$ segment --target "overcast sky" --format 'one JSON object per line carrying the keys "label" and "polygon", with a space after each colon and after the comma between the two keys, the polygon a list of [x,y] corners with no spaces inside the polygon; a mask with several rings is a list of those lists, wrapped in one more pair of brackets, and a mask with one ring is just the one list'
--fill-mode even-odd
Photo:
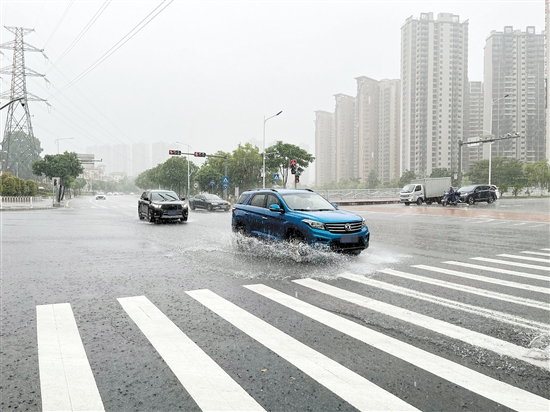
{"label": "overcast sky", "polygon": [[[356,76],[367,76],[375,79],[400,78],[400,28],[409,16],[419,17],[422,12],[452,13],[469,22],[469,80],[483,80],[483,50],[486,38],[492,30],[502,31],[505,25],[524,30],[528,26],[535,26],[538,33],[544,31],[544,0],[494,1],[296,1],[50,1],[1,0],[0,44],[12,41],[14,35],[3,26],[29,27],[36,31],[25,36],[25,42],[45,51],[48,61],[39,53],[25,53],[26,66],[40,73],[47,73],[49,88],[43,78],[27,77],[27,91],[48,100],[51,110],[43,102],[29,102],[34,132],[45,150],[42,154],[57,153],[54,139],[74,139],[59,141],[61,152],[67,150],[82,153],[91,145],[163,141],[188,143],[193,151],[232,151],[241,143],[256,140],[261,151],[264,120],[282,110],[283,114],[266,122],[267,146],[278,140],[307,147],[314,154],[314,110],[334,111],[334,94],[356,95]],[[120,41],[129,38],[120,48],[75,83],[71,83],[95,64]],[[1,67],[11,66],[13,51],[3,50]],[[1,92],[9,89],[11,76],[1,75]],[[7,110],[1,110],[1,126],[3,135]],[[174,148],[188,150],[174,143]],[[136,26],[142,29],[134,35]]]}

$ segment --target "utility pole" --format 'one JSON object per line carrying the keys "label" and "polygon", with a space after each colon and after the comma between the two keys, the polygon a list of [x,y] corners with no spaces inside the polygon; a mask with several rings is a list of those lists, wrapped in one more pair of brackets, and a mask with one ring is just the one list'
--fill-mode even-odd
{"label": "utility pole", "polygon": [[46,76],[25,66],[25,51],[34,52],[40,52],[45,56],[43,49],[39,49],[24,42],[24,36],[35,30],[18,27],[4,27],[15,35],[15,40],[0,45],[0,49],[8,49],[13,50],[13,62],[11,66],[0,69],[0,74],[11,75],[11,88],[0,94],[0,99],[14,101],[8,108],[4,133],[2,142],[1,161],[2,172],[13,171],[15,165],[22,167],[19,173],[23,177],[30,178],[32,174],[31,164],[35,161],[40,160],[40,154],[42,150],[38,141],[34,137],[28,101],[46,101],[26,91],[26,76],[42,77]]}

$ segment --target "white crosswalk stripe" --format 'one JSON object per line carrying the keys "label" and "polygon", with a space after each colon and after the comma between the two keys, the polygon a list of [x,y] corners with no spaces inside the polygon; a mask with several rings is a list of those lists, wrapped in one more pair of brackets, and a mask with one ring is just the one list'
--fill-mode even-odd
{"label": "white crosswalk stripe", "polygon": [[397,357],[478,394],[515,410],[544,410],[548,405],[548,400],[494,379],[398,340],[390,337],[338,316],[263,285],[255,285],[247,287],[287,307],[376,348]]}
{"label": "white crosswalk stripe", "polygon": [[[550,403],[548,399],[473,369],[468,361],[464,364],[443,355],[437,355],[372,327],[320,308],[297,296],[299,291],[316,300],[321,296],[340,305],[345,303],[417,330],[420,335],[428,334],[457,343],[451,344],[483,350],[486,356],[523,364],[547,373],[550,369],[547,351],[522,346],[471,325],[478,320],[489,320],[497,330],[519,330],[537,336],[550,334],[550,322],[543,322],[490,308],[492,303],[507,302],[520,309],[533,308],[539,311],[550,311],[550,304],[546,296],[550,288],[540,285],[550,280],[549,276],[528,272],[539,270],[540,265],[521,263],[521,271],[494,267],[492,259],[472,257],[480,264],[455,261],[440,262],[453,268],[413,264],[411,273],[388,268],[380,270],[372,277],[347,272],[338,274],[334,282],[305,278],[292,280],[296,288],[296,297],[263,284],[242,285],[248,290],[254,292],[258,300],[281,306],[319,324],[319,334],[327,327],[356,339],[359,344],[384,352],[386,356],[397,359],[416,373],[420,370],[443,382],[455,385],[476,396],[514,410],[548,411]],[[211,290],[201,289],[182,292],[187,300],[214,313],[210,321],[214,329],[219,322],[232,326],[244,337],[253,339],[347,403],[360,410],[418,410],[413,398],[389,390],[375,379],[362,375],[383,365],[381,358],[373,367],[363,365],[361,374],[345,366],[264,320]],[[164,362],[199,408],[205,411],[263,411],[262,399],[254,399],[254,392],[247,391],[201,348],[201,342],[190,339],[184,327],[178,326],[145,296],[118,298],[120,311],[136,325],[151,346],[145,349],[161,356],[156,362]],[[36,306],[41,399],[43,411],[104,410],[104,405],[84,348],[70,303]],[[478,280],[480,285],[495,285],[523,291],[523,297],[455,283],[459,279]],[[432,312],[425,312],[372,297],[388,295],[407,296],[399,302],[417,302],[431,307]],[[431,288],[430,293],[414,289],[418,282],[454,291],[451,299],[436,295],[437,288]],[[434,306],[456,313],[461,322],[431,316]],[[523,251],[523,257],[541,260],[549,249],[538,251]],[[464,303],[464,296],[475,295],[475,305]],[[361,285],[368,295],[364,296],[352,284]],[[517,259],[517,255],[498,255],[507,259]],[[438,279],[428,276],[437,272]]]}
{"label": "white crosswalk stripe", "polygon": [[37,306],[37,337],[42,405],[44,411],[103,411],[104,407],[80,337],[70,304],[41,305]]}
{"label": "white crosswalk stripe", "polygon": [[199,406],[204,410],[211,411],[259,411],[264,409],[191,340],[144,296],[118,299],[123,308],[143,332]]}

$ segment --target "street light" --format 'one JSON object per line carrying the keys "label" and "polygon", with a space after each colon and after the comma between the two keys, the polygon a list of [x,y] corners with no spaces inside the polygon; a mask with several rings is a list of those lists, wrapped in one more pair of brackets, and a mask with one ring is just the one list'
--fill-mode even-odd
{"label": "street light", "polygon": [[55,139],[54,142],[57,146],[57,153],[58,155],[60,151],[59,148],[59,141],[62,140],[71,140],[75,138],[57,138],[59,139]]}
{"label": "street light", "polygon": [[189,154],[191,151],[191,146],[188,144],[175,141],[178,144],[184,145],[188,147],[187,156],[187,164],[188,168],[187,179],[187,199],[189,199],[190,195],[190,169],[189,158]]}
{"label": "street light", "polygon": [[[490,120],[491,137],[493,137],[493,107],[495,103],[505,98],[509,97],[509,94],[505,94],[503,97],[499,98],[493,100],[491,104],[490,116]],[[488,180],[488,184],[491,185],[491,179],[492,157],[492,140],[489,145],[489,163]]]}
{"label": "street light", "polygon": [[265,146],[265,125],[267,121],[268,120],[281,114],[282,112],[283,111],[279,111],[278,113],[270,117],[266,118],[264,114],[263,136],[263,165],[262,167],[263,185],[264,190],[265,188],[266,173],[265,166],[266,159]]}

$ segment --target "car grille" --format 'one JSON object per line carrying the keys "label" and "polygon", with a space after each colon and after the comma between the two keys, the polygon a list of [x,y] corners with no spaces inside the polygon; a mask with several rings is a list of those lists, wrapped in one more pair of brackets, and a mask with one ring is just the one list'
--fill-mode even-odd
{"label": "car grille", "polygon": [[162,209],[163,211],[174,210],[182,210],[182,205],[162,205]]}
{"label": "car grille", "polygon": [[362,228],[362,222],[351,222],[347,223],[325,223],[325,226],[328,231],[332,233],[339,233],[341,234],[359,232]]}

